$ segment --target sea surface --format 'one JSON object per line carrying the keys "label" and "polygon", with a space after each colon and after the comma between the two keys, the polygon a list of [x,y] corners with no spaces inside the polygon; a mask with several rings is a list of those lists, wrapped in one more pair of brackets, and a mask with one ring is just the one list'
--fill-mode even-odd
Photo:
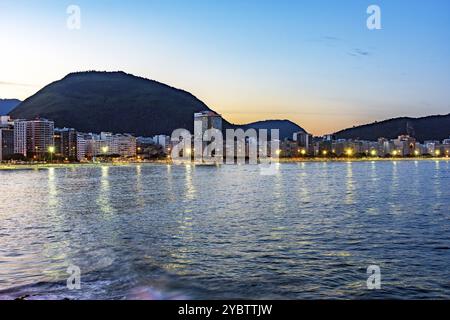
{"label": "sea surface", "polygon": [[[433,299],[450,298],[450,161],[359,161],[355,162],[316,162],[279,164],[272,175],[262,175],[259,167],[250,165],[228,166],[159,165],[155,164],[112,166],[71,166],[60,168],[0,171],[0,299],[310,299],[321,298],[344,299]],[[367,268],[373,264],[380,268],[381,288],[369,290]],[[69,290],[67,283],[74,284],[70,267],[80,269],[80,289]]]}

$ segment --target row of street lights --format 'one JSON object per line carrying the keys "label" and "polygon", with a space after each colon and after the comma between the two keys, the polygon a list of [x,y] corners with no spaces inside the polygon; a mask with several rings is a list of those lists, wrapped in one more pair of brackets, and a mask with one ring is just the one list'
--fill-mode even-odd
{"label": "row of street lights", "polygon": [[[344,154],[349,157],[353,156],[354,154],[354,150],[350,148],[344,150]],[[372,149],[370,152],[366,151],[367,156],[369,154],[373,157],[374,157],[378,156],[378,152],[376,150]],[[391,153],[394,157],[399,156],[401,155],[401,151],[397,150],[395,150]],[[308,152],[304,149],[299,149],[298,151],[302,156],[306,156]],[[438,157],[442,155],[442,152],[439,150],[435,150],[434,155]],[[327,156],[329,152],[326,150],[324,150],[320,153],[324,156]],[[415,149],[414,154],[415,156],[419,156],[421,155],[419,151]],[[446,153],[447,157],[449,155],[449,151],[447,149]],[[332,153],[334,154],[335,152],[333,149]]]}

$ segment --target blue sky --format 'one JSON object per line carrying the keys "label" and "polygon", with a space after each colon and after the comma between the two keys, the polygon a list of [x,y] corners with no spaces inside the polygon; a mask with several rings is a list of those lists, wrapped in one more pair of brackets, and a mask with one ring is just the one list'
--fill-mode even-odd
{"label": "blue sky", "polygon": [[[0,0],[0,97],[25,99],[48,83],[59,79],[70,72],[84,70],[121,70],[160,81],[190,91],[229,120],[238,123],[271,118],[290,119],[315,134],[329,133],[345,127],[398,116],[421,116],[431,114],[448,114],[450,110],[450,0],[414,1],[393,0],[385,1],[342,0],[290,1],[247,0],[121,1],[38,1]],[[381,8],[382,30],[367,30],[367,6],[375,4]],[[68,30],[66,8],[73,3],[81,8],[81,30]]]}

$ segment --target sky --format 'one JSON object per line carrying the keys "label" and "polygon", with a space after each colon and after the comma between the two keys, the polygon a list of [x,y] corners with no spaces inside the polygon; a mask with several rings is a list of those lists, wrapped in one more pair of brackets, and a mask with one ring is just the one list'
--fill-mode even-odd
{"label": "sky", "polygon": [[[0,0],[0,98],[27,98],[49,83],[60,79],[70,72],[89,70],[123,71],[155,80],[189,91],[232,123],[243,123],[267,119],[289,119],[313,134],[320,135],[357,125],[399,116],[419,116],[450,113],[450,0],[386,0],[303,0],[152,0],[138,1],[92,0],[86,1],[36,0]],[[375,3],[381,9],[381,30],[368,30],[366,22],[369,16],[366,9]],[[67,27],[68,5],[77,5],[81,11],[81,28],[74,30]]]}

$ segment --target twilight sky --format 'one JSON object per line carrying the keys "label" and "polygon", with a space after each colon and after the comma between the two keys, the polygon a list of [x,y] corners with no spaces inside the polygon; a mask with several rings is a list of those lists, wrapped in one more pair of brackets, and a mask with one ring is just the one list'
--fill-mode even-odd
{"label": "twilight sky", "polygon": [[[314,134],[329,133],[350,126],[398,116],[418,116],[450,113],[450,0],[387,0],[308,0],[160,0],[156,1],[74,0],[68,2],[59,0],[0,0],[0,98],[26,98],[47,84],[75,71],[90,70],[120,70],[159,81],[189,91],[232,122],[239,123],[265,119],[290,119]],[[382,30],[367,30],[367,7],[372,4],[380,5]],[[81,30],[68,30],[66,8],[73,3],[81,8]]]}

